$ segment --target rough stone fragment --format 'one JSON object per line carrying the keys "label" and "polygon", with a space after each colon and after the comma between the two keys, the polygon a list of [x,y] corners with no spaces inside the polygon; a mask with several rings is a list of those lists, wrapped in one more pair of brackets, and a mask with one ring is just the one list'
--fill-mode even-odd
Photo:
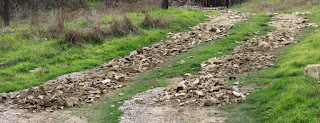
{"label": "rough stone fragment", "polygon": [[116,75],[115,78],[117,81],[125,81],[126,77],[125,79],[125,76],[121,75]]}
{"label": "rough stone fragment", "polygon": [[319,80],[320,80],[320,64],[315,64],[311,65],[308,65],[305,69],[305,75],[316,79]]}
{"label": "rough stone fragment", "polygon": [[177,92],[181,91],[179,90],[184,90],[188,87],[185,85],[185,81],[180,81],[182,82],[179,82],[176,88]]}
{"label": "rough stone fragment", "polygon": [[143,54],[143,48],[140,44],[140,46],[138,46],[137,51],[138,54]]}
{"label": "rough stone fragment", "polygon": [[231,91],[233,92],[231,93],[237,97],[240,97],[241,95],[241,94],[235,91]]}
{"label": "rough stone fragment", "polygon": [[4,108],[0,108],[0,112],[5,112],[8,111]]}
{"label": "rough stone fragment", "polygon": [[177,63],[182,64],[186,62],[183,60],[181,60]]}
{"label": "rough stone fragment", "polygon": [[67,101],[66,104],[67,107],[73,107],[74,106],[74,102],[72,101]]}
{"label": "rough stone fragment", "polygon": [[104,84],[111,82],[111,79],[107,79],[102,81],[100,82]]}
{"label": "rough stone fragment", "polygon": [[204,93],[201,91],[197,91],[196,89],[195,93],[200,96],[204,96]]}
{"label": "rough stone fragment", "polygon": [[207,106],[211,106],[212,105],[221,103],[219,100],[213,97],[209,98],[211,99],[205,99],[204,101],[204,105]]}

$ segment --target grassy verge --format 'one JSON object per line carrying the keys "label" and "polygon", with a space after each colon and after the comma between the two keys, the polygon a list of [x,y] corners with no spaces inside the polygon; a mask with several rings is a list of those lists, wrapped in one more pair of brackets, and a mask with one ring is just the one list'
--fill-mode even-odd
{"label": "grassy verge", "polygon": [[[8,32],[0,34],[0,63],[7,64],[0,69],[0,92],[8,92],[37,86],[60,75],[92,68],[96,65],[103,63],[115,58],[123,57],[140,45],[145,46],[149,46],[160,40],[165,40],[168,32],[175,30],[176,32],[181,31],[202,22],[206,21],[208,12],[204,12],[199,10],[186,10],[171,8],[169,10],[155,9],[149,11],[150,15],[154,17],[160,16],[166,18],[170,18],[170,22],[169,29],[142,29],[142,34],[135,36],[131,36],[116,38],[107,38],[99,43],[85,43],[80,47],[68,47],[60,44],[62,39],[49,40],[45,40],[40,37],[34,37],[33,33],[39,33],[33,31],[42,28],[30,24],[20,25],[20,26],[8,28]],[[127,13],[127,16],[136,24],[142,23],[145,11],[140,11],[133,13]],[[66,28],[71,28],[75,30],[80,30],[85,27],[81,20],[76,22],[65,23]],[[112,15],[101,15],[99,19],[102,26],[110,21]],[[29,71],[36,68],[40,68],[33,72]],[[30,35],[25,33],[30,32]]]}
{"label": "grassy verge", "polygon": [[[267,83],[274,82],[270,86],[264,89],[258,89],[249,95],[247,100],[244,100],[238,104],[219,107],[229,113],[225,114],[227,116],[231,118],[226,121],[231,122],[255,122],[259,123],[264,122],[314,122],[316,123],[320,121],[320,85],[313,79],[304,76],[304,68],[309,64],[320,64],[319,50],[320,46],[319,38],[320,40],[320,32],[314,32],[320,28],[316,28],[309,28],[303,31],[303,35],[300,40],[301,42],[292,46],[284,47],[281,54],[280,54],[278,63],[273,67],[269,69],[260,71],[253,75],[240,77],[237,81],[244,82],[243,85],[255,84],[260,85],[269,84]],[[315,12],[309,17],[309,21],[315,23],[320,24],[320,12]]]}
{"label": "grassy verge", "polygon": [[[130,84],[126,87],[119,91],[109,96],[107,100],[96,105],[90,107],[86,107],[79,109],[75,109],[74,115],[80,116],[84,116],[88,118],[89,122],[101,122],[113,123],[118,122],[118,118],[124,113],[118,109],[123,103],[123,101],[129,99],[134,95],[138,93],[143,92],[150,88],[154,85],[161,86],[165,86],[169,84],[164,81],[168,78],[185,74],[186,73],[192,73],[196,74],[200,70],[200,66],[201,62],[214,57],[218,57],[225,54],[231,54],[233,50],[236,46],[241,45],[234,42],[238,41],[242,41],[246,37],[252,37],[257,36],[252,34],[253,31],[260,31],[262,35],[266,34],[268,30],[275,29],[265,25],[271,20],[271,16],[263,14],[257,14],[251,20],[238,23],[231,29],[230,29],[226,38],[214,41],[214,43],[203,43],[198,45],[193,49],[188,52],[172,58],[168,60],[170,61],[164,67],[156,70],[151,71],[139,77],[134,78]],[[187,61],[183,64],[177,63],[181,60]],[[188,59],[189,56],[194,56],[196,58]],[[119,96],[119,93],[124,93],[124,96]],[[224,54],[215,54],[218,52],[222,52]],[[111,105],[115,105],[115,107],[111,107]]]}

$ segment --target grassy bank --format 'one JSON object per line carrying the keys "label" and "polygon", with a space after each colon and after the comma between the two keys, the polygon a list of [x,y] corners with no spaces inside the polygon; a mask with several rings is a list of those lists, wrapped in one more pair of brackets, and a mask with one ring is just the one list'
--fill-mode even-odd
{"label": "grassy bank", "polygon": [[[118,118],[124,113],[117,109],[122,105],[124,100],[131,99],[132,96],[138,93],[143,92],[149,89],[154,85],[157,85],[157,87],[163,86],[167,86],[168,84],[165,80],[172,77],[177,76],[183,75],[186,73],[192,73],[196,74],[200,70],[200,66],[201,62],[206,60],[210,58],[217,57],[227,54],[231,54],[233,50],[236,46],[241,45],[234,42],[238,41],[242,41],[246,37],[251,37],[258,36],[251,33],[254,31],[261,31],[260,35],[266,34],[268,30],[275,29],[265,25],[271,20],[271,16],[263,14],[258,14],[248,21],[238,22],[233,28],[228,31],[228,37],[208,43],[201,43],[191,50],[178,56],[171,58],[167,64],[163,67],[159,69],[151,71],[145,74],[138,77],[132,79],[132,81],[128,86],[113,94],[109,96],[107,100],[96,105],[79,109],[73,109],[76,111],[72,114],[79,116],[84,116],[88,118],[89,122],[99,122],[114,123],[118,122]],[[177,63],[181,60],[187,61],[183,64]],[[188,59],[189,56],[194,56],[196,58]],[[124,96],[119,96],[119,93],[124,93]],[[217,54],[217,52],[221,52],[224,54]],[[115,107],[111,107],[111,105],[115,105]]]}
{"label": "grassy bank", "polygon": [[[26,24],[13,27],[10,27],[0,35],[0,63],[6,64],[0,68],[0,92],[8,92],[37,86],[60,75],[92,68],[96,65],[103,63],[115,58],[123,57],[140,45],[145,46],[149,46],[161,40],[165,40],[167,33],[173,30],[176,32],[184,30],[199,23],[206,21],[208,12],[197,10],[186,10],[171,8],[169,10],[155,9],[148,11],[152,17],[158,17],[167,18],[169,22],[169,29],[148,29],[140,28],[142,33],[135,36],[131,35],[123,37],[113,38],[105,38],[100,42],[92,43],[92,42],[80,44],[82,46],[73,46],[71,47],[61,43],[64,39],[59,39],[45,40],[45,36],[34,35],[40,33],[42,27],[30,24]],[[126,14],[136,26],[140,26],[144,19],[145,11],[140,11]],[[78,20],[80,21],[69,22],[65,23],[65,28],[69,29],[80,30],[86,27],[86,22]],[[112,20],[112,15],[99,15],[100,26],[104,26],[109,27],[108,22]],[[29,71],[38,68],[34,73]]]}
{"label": "grassy bank", "polygon": [[[279,50],[280,54],[278,63],[270,69],[259,71],[255,74],[250,76],[240,76],[237,81],[243,82],[243,85],[252,85],[250,84],[263,85],[272,83],[269,87],[257,89],[249,95],[247,100],[244,100],[238,104],[219,107],[229,113],[224,115],[231,118],[226,121],[231,122],[257,122],[255,123],[268,122],[272,123],[277,122],[312,122],[316,123],[320,121],[320,86],[316,80],[304,76],[304,69],[309,64],[320,64],[319,50],[320,46],[319,38],[320,40],[320,32],[315,31],[320,29],[319,27],[317,28],[309,28],[304,30],[299,43],[294,45],[285,47]],[[319,11],[313,11],[314,14],[310,15],[309,22],[320,24],[320,15]]]}

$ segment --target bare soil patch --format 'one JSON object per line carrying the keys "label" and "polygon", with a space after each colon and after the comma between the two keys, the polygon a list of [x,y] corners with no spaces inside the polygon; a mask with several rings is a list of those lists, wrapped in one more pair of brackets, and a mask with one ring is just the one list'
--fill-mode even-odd
{"label": "bare soil patch", "polygon": [[[151,89],[147,91],[136,95],[130,100],[125,101],[124,106],[118,108],[122,110],[126,113],[120,118],[121,123],[160,123],[167,122],[178,123],[193,122],[206,123],[213,122],[218,123],[222,122],[227,118],[219,116],[220,111],[213,107],[205,107],[183,106],[158,106],[154,105],[154,101],[153,100],[159,97],[159,94],[163,93],[163,88],[157,88]],[[138,102],[140,99],[144,99]]]}

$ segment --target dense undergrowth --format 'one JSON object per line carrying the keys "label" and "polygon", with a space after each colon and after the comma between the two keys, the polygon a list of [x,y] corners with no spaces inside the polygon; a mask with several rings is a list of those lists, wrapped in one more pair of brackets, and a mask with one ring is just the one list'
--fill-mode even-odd
{"label": "dense undergrowth", "polygon": [[[274,28],[267,26],[267,22],[271,21],[271,16],[264,14],[257,14],[251,19],[247,21],[239,22],[231,29],[227,33],[228,37],[211,42],[198,44],[196,47],[187,52],[169,59],[169,62],[163,67],[159,69],[151,71],[147,73],[137,77],[133,78],[128,86],[109,96],[107,100],[96,105],[79,109],[75,109],[74,115],[80,116],[84,116],[88,118],[89,122],[99,122],[114,123],[119,122],[118,119],[123,113],[117,109],[122,105],[124,100],[128,100],[134,95],[145,91],[149,89],[154,85],[158,87],[162,86],[164,87],[170,84],[165,80],[172,77],[184,75],[186,73],[191,73],[195,74],[201,69],[200,66],[201,62],[214,57],[219,57],[226,54],[231,54],[234,48],[240,44],[234,43],[237,41],[242,41],[246,37],[252,37],[259,36],[252,33],[254,31],[258,31],[262,32],[258,35],[263,35]],[[187,61],[183,64],[177,63],[181,60]],[[194,56],[196,58],[188,59],[189,56]],[[124,94],[123,96],[119,96],[120,92]],[[222,51],[222,54],[217,53]]]}
{"label": "dense undergrowth", "polygon": [[[305,77],[304,72],[305,67],[310,64],[320,64],[320,58],[319,56],[320,52],[320,36],[319,27],[315,28],[311,28],[305,29],[302,33],[302,37],[300,37],[300,43],[282,48],[278,51],[279,53],[278,63],[273,67],[269,69],[259,71],[251,76],[239,76],[236,81],[240,81],[244,86],[254,84],[261,86],[262,88],[256,90],[247,97],[247,100],[243,100],[240,104],[230,105],[219,107],[227,112],[225,115],[229,117],[228,122],[257,122],[255,123],[268,122],[272,123],[279,122],[312,122],[316,123],[320,121],[320,86],[317,81],[311,78]],[[303,6],[300,11],[311,11],[313,14],[309,16],[309,22],[313,23],[320,24],[320,13],[319,9],[313,9],[314,7],[310,9],[303,9]],[[292,10],[284,12],[292,12]],[[247,10],[249,8],[242,8]]]}
{"label": "dense undergrowth", "polygon": [[[53,39],[45,40],[42,34],[43,27],[30,24],[26,24],[10,27],[2,32],[0,36],[0,63],[5,63],[0,70],[0,92],[8,92],[37,86],[60,75],[92,68],[96,65],[106,62],[112,59],[122,57],[134,50],[140,45],[145,46],[149,46],[160,40],[165,40],[167,33],[173,31],[178,32],[186,29],[199,23],[206,21],[207,17],[206,14],[214,14],[211,12],[206,12],[198,10],[186,10],[171,8],[169,10],[155,9],[149,10],[150,16],[157,17],[168,18],[169,24],[169,29],[160,29],[154,28],[150,29],[140,28],[141,32],[139,35],[130,35],[123,37],[108,37],[104,38],[99,42],[86,42],[81,44],[81,46],[70,46],[70,44],[66,43],[64,38]],[[143,22],[146,11],[142,10],[137,12],[127,13],[126,16],[131,19],[132,23],[138,27]],[[86,27],[86,21],[79,20],[77,21],[64,23],[65,29],[80,30]],[[109,22],[113,19],[112,15],[100,15],[99,18],[100,26],[109,27]],[[29,71],[38,68],[34,73]]]}

